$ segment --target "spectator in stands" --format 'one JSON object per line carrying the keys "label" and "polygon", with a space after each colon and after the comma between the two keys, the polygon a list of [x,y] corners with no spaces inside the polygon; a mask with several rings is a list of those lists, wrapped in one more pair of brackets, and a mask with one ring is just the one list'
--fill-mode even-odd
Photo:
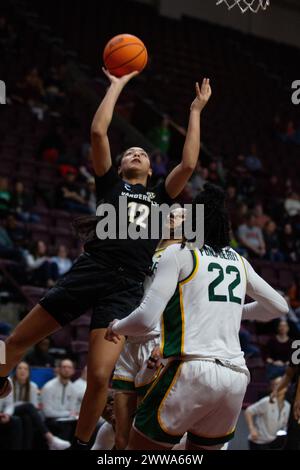
{"label": "spectator in stands", "polygon": [[51,263],[50,259],[47,255],[47,247],[44,241],[40,240],[35,242],[30,253],[28,250],[24,251],[24,257],[29,274],[30,282],[34,285],[42,287],[50,287],[54,285],[54,279],[58,279],[57,264]]}
{"label": "spectator in stands", "polygon": [[209,163],[208,170],[208,181],[214,184],[221,185],[222,183],[220,176],[220,174],[217,160],[214,159],[214,160]]}
{"label": "spectator in stands", "polygon": [[30,103],[42,100],[45,92],[44,91],[43,79],[41,77],[39,71],[37,67],[32,67],[28,72],[22,82],[18,83],[19,88],[22,97],[25,102]]}
{"label": "spectator in stands", "polygon": [[87,187],[84,191],[85,199],[89,208],[92,214],[96,212],[96,202],[97,204],[96,189],[95,181],[94,177],[91,177],[87,182]]}
{"label": "spectator in stands", "polygon": [[7,216],[6,223],[6,229],[8,234],[10,238],[13,242],[16,247],[22,248],[26,248],[29,238],[29,233],[27,229],[25,228],[23,224],[17,221],[15,216],[11,214]]}
{"label": "spectator in stands", "polygon": [[[291,405],[295,404],[297,399],[297,382],[300,376],[299,364],[294,364],[292,360],[291,360],[287,369],[284,375],[276,386],[272,392],[271,399],[274,400],[282,391],[284,389],[288,388],[288,391],[286,397]],[[296,418],[293,408],[291,408],[289,419],[288,421],[287,438],[284,450],[300,450],[300,424],[299,419]],[[293,351],[292,358],[294,353],[296,351]]]}
{"label": "spectator in stands", "polygon": [[74,432],[78,415],[76,410],[77,398],[76,389],[71,381],[75,371],[73,362],[68,359],[63,359],[60,363],[57,369],[57,377],[46,383],[42,390],[41,399],[42,397],[42,408],[46,418],[46,423],[50,430],[63,439],[69,440],[72,439]]}
{"label": "spectator in stands", "polygon": [[229,206],[230,216],[232,227],[235,230],[237,230],[239,226],[243,224],[248,213],[248,205],[241,201],[238,201],[235,205],[229,202]]}
{"label": "spectator in stands", "polygon": [[91,450],[113,450],[115,443],[115,428],[114,403],[114,396],[113,392],[109,389],[107,397],[107,402],[102,414],[102,419],[101,417],[102,424],[100,428],[97,433],[94,444]]}
{"label": "spectator in stands", "polygon": [[[246,421],[250,432],[248,439],[250,450],[269,450],[282,449],[284,444],[284,439],[276,435],[280,431],[286,430],[287,426],[290,409],[290,405],[285,399],[287,388],[283,388],[277,395],[277,397],[272,399],[268,396],[251,405],[246,409],[245,414]],[[279,377],[272,381],[272,392],[281,380],[282,379]]]}
{"label": "spectator in stands", "polygon": [[198,161],[196,168],[192,176],[190,181],[192,194],[192,197],[196,196],[200,190],[202,190],[204,185],[207,181],[208,177],[208,170],[206,167],[202,167],[200,161]]}
{"label": "spectator in stands", "polygon": [[271,220],[270,216],[266,215],[264,212],[263,206],[261,202],[257,203],[256,203],[253,210],[253,213],[255,217],[255,222],[258,227],[262,229],[264,228],[267,223]]}
{"label": "spectator in stands", "polygon": [[272,199],[282,199],[282,195],[284,194],[283,190],[284,192],[283,186],[279,180],[277,175],[271,175],[271,176],[268,182],[268,193]]}
{"label": "spectator in stands", "polygon": [[10,209],[11,200],[12,196],[10,191],[9,190],[9,182],[7,178],[5,177],[0,176],[0,216],[3,216],[2,217],[7,215]]}
{"label": "spectator in stands", "polygon": [[259,348],[253,344],[252,336],[251,335],[249,331],[248,331],[242,324],[239,332],[239,336],[242,352],[243,350],[246,359],[256,357],[260,357],[261,353]]}
{"label": "spectator in stands", "polygon": [[31,212],[33,205],[33,201],[31,195],[24,189],[24,185],[21,181],[17,181],[14,186],[14,190],[12,194],[11,205],[11,209],[15,212],[18,219],[23,222],[31,222],[35,223],[41,221],[38,215]]}
{"label": "spectator in stands", "polygon": [[38,388],[35,383],[30,381],[30,371],[29,366],[24,360],[17,365],[13,378],[14,415],[19,417],[22,420],[24,433],[23,434],[23,449],[32,449],[34,441],[34,433],[37,432],[38,436],[45,439],[50,450],[63,450],[70,446],[70,442],[60,439],[52,434],[48,429],[41,417],[38,410],[39,406],[38,392]]}
{"label": "spectator in stands", "polygon": [[234,235],[234,234],[231,230],[230,246],[242,256],[248,257],[247,256],[247,252],[245,248],[240,247],[240,246]]}
{"label": "spectator in stands", "polygon": [[59,198],[58,199],[62,208],[69,211],[87,214],[91,214],[92,212],[87,203],[86,199],[80,194],[80,190],[76,182],[76,173],[70,169],[66,174],[63,182],[59,184],[58,191]]}
{"label": "spectator in stands", "polygon": [[46,107],[44,103],[44,99],[45,93],[44,87],[43,80],[37,67],[32,67],[28,72],[22,80],[22,81],[17,84],[17,88],[16,97],[19,102],[26,104],[30,107],[32,113],[35,114],[38,120],[43,120],[44,114]]}
{"label": "spectator in stands", "polygon": [[258,172],[262,170],[262,165],[261,161],[257,155],[257,149],[256,144],[252,144],[250,154],[246,157],[245,162],[247,169],[253,173],[254,173]]}
{"label": "spectator in stands", "polygon": [[299,196],[296,192],[292,192],[286,199],[284,204],[287,214],[292,218],[300,215],[300,201]]}
{"label": "spectator in stands", "polygon": [[6,227],[7,222],[5,219],[4,225],[0,227],[0,257],[6,259],[12,260],[18,262],[22,260],[22,253],[19,248],[15,246],[9,235],[8,231]]}
{"label": "spectator in stands", "polygon": [[151,162],[153,173],[153,174],[155,180],[159,180],[159,178],[164,178],[168,174],[167,163],[168,160],[166,156],[159,151],[157,151],[151,154]]}
{"label": "spectator in stands", "polygon": [[0,450],[22,450],[23,435],[23,431],[22,422],[20,418],[13,415],[14,411],[13,394],[11,394],[4,399],[0,399]]}
{"label": "spectator in stands", "polygon": [[79,167],[79,174],[83,180],[87,181],[88,182],[93,177],[94,171],[93,173],[92,158],[92,154],[91,147],[90,143],[87,143],[83,144],[82,149],[81,163]]}
{"label": "spectator in stands", "polygon": [[83,398],[86,390],[87,382],[87,367],[85,366],[82,371],[81,375],[73,384],[74,387],[76,391],[76,395],[77,399],[76,404],[76,412],[79,414],[80,409]]}
{"label": "spectator in stands", "polygon": [[159,149],[162,153],[167,155],[169,151],[170,147],[171,137],[170,125],[170,121],[169,117],[165,115],[162,120],[160,124],[149,132],[149,138],[153,145]]}
{"label": "spectator in stands", "polygon": [[284,262],[284,256],[280,249],[280,241],[278,232],[276,224],[270,219],[266,224],[263,231],[265,244],[266,248],[266,255],[267,259],[273,262]]}
{"label": "spectator in stands", "polygon": [[285,261],[289,262],[290,261],[295,262],[299,259],[297,251],[296,236],[294,232],[293,226],[289,223],[286,223],[283,228],[283,231],[280,238],[281,238],[281,251],[284,253],[285,257]]}
{"label": "spectator in stands", "polygon": [[269,381],[283,375],[289,362],[291,354],[291,344],[292,342],[288,334],[289,332],[289,327],[287,321],[281,320],[278,325],[277,332],[276,336],[270,339],[266,346],[267,364],[267,377]]}
{"label": "spectator in stands", "polygon": [[289,120],[287,124],[285,132],[283,136],[283,140],[286,142],[294,142],[295,136],[296,136],[296,132],[295,125],[293,120]]}
{"label": "spectator in stands", "polygon": [[52,107],[63,103],[65,96],[64,90],[63,69],[63,64],[59,67],[54,67],[54,66],[50,68],[48,76],[46,77],[45,86],[45,99],[48,105]]}
{"label": "spectator in stands", "polygon": [[237,188],[233,184],[229,184],[227,187],[227,208],[228,206],[232,206],[234,207],[236,206],[238,197],[237,192]]}
{"label": "spectator in stands", "polygon": [[[55,163],[61,155],[65,154],[66,150],[65,138],[64,133],[64,129],[62,125],[58,123],[54,123],[52,127],[49,132],[45,135],[41,141],[39,146],[38,153],[41,159],[50,163]],[[47,152],[52,151],[51,157]],[[49,159],[47,156],[49,155]]]}
{"label": "spectator in stands", "polygon": [[238,231],[238,237],[240,242],[242,246],[246,248],[249,253],[250,257],[254,256],[255,257],[264,257],[266,252],[264,238],[261,230],[256,224],[255,220],[255,216],[251,212],[246,215],[246,223],[239,226]]}
{"label": "spectator in stands", "polygon": [[49,353],[50,340],[49,338],[45,338],[42,340],[34,346],[34,350],[31,352],[26,356],[26,360],[30,366],[41,367],[54,367],[54,360],[53,356]]}
{"label": "spectator in stands", "polygon": [[239,154],[237,157],[235,162],[234,163],[234,175],[238,177],[239,178],[243,178],[249,174],[248,170],[245,163],[245,157],[243,154]]}
{"label": "spectator in stands", "polygon": [[57,251],[57,255],[51,258],[51,262],[55,264],[56,264],[57,268],[58,276],[59,277],[63,276],[67,271],[69,271],[72,266],[72,262],[70,258],[68,256],[68,251],[66,246],[64,245],[60,245]]}

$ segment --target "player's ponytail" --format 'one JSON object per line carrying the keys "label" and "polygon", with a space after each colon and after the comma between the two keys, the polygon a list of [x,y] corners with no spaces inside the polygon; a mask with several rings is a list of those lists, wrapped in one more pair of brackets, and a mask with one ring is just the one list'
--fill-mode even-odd
{"label": "player's ponytail", "polygon": [[[204,244],[210,246],[215,252],[219,252],[224,248],[230,244],[230,229],[229,218],[225,203],[225,199],[226,195],[224,190],[220,187],[206,182],[203,189],[194,199],[192,203],[192,225],[194,232],[196,229],[196,204],[204,204]],[[191,242],[194,240],[186,240]]]}

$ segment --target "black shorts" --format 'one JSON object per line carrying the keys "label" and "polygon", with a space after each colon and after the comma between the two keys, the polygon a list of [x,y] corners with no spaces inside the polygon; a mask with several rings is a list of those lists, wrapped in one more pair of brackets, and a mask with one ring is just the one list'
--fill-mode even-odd
{"label": "black shorts", "polygon": [[49,290],[39,303],[48,313],[52,315],[61,326],[65,325],[76,319],[91,308],[93,310],[91,322],[91,329],[106,328],[113,319],[121,319],[129,315],[139,304],[143,295],[143,282],[130,277],[121,268],[104,266],[97,262],[88,254],[84,253],[77,260],[69,272],[59,279],[55,286]]}

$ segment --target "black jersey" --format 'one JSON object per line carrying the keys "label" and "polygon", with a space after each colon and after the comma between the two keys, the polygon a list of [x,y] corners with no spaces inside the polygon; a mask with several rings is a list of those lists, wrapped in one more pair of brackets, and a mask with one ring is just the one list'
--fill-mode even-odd
{"label": "black jersey", "polygon": [[119,207],[120,197],[123,196],[123,212],[127,211],[126,218],[126,222],[140,221],[144,231],[151,233],[151,214],[150,210],[164,203],[168,204],[172,204],[172,200],[168,195],[165,189],[165,182],[160,183],[156,186],[150,189],[140,184],[133,185],[126,182],[118,175],[115,169],[112,166],[107,173],[101,177],[95,176],[96,187],[97,205],[98,210],[100,205],[107,203],[115,207],[116,215],[116,231],[117,235],[116,239],[109,238],[105,239],[100,239],[96,232],[92,239],[85,243],[85,251],[94,257],[94,259],[111,266],[121,266],[127,271],[138,277],[142,277],[147,274],[152,262],[152,257],[156,247],[161,237],[161,233],[153,238],[149,237],[146,239],[139,238],[135,239],[128,238],[124,239],[119,238]]}

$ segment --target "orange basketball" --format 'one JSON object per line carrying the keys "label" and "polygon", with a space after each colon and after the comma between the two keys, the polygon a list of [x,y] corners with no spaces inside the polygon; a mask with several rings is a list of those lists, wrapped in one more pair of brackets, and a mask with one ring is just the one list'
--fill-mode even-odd
{"label": "orange basketball", "polygon": [[142,41],[136,36],[129,34],[121,34],[112,38],[106,45],[103,54],[103,59],[106,69],[113,75],[120,77],[131,72],[136,71],[141,72],[147,64],[148,56],[146,48]]}

